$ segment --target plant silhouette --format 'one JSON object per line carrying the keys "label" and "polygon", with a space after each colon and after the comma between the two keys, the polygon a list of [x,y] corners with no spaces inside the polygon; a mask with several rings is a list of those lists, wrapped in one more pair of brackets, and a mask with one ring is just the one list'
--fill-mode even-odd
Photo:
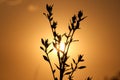
{"label": "plant silhouette", "polygon": [[[41,42],[43,46],[40,46],[40,49],[44,51],[45,55],[43,55],[44,60],[48,62],[50,66],[53,77],[54,80],[63,80],[64,76],[67,76],[68,78],[68,80],[73,80],[74,78],[74,76],[73,75],[76,70],[80,70],[86,68],[86,66],[79,66],[79,63],[84,62],[83,55],[79,55],[77,61],[76,59],[72,59],[72,61],[69,65],[67,62],[68,61],[70,56],[68,56],[68,52],[71,44],[72,43],[80,40],[77,40],[73,39],[73,37],[76,31],[80,29],[80,22],[86,18],[86,17],[87,16],[83,17],[83,12],[80,10],[77,15],[73,15],[72,19],[71,20],[69,26],[68,24],[69,33],[67,33],[59,34],[56,30],[57,26],[57,22],[54,20],[52,11],[53,9],[53,5],[50,5],[46,4],[46,7],[47,13],[43,13],[48,20],[50,24],[50,26],[53,36],[53,41],[51,42],[50,43],[48,39],[43,39],[42,37]],[[53,49],[56,49],[57,53],[57,56],[56,56],[58,59],[58,66],[55,62],[54,65],[51,61],[51,59],[49,55],[50,54],[52,53]],[[64,36],[66,40],[65,39],[64,46],[65,44],[64,50],[61,50],[60,48],[60,44],[63,38]],[[58,77],[55,75],[56,71],[59,71],[59,77]],[[48,49],[50,45],[54,46],[50,49]],[[85,80],[91,80],[91,77],[89,77]],[[56,66],[56,69],[53,68],[53,66]]]}
{"label": "plant silhouette", "polygon": [[104,80],[120,80],[120,70],[117,74],[109,78],[107,77],[106,76]]}

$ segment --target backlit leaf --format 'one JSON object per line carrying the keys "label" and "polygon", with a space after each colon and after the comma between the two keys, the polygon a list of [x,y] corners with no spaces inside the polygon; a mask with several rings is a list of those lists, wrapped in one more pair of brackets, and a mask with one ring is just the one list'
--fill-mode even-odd
{"label": "backlit leaf", "polygon": [[79,21],[85,20],[84,19],[88,16],[86,16],[84,17]]}
{"label": "backlit leaf", "polygon": [[53,74],[54,74],[56,70],[53,70]]}
{"label": "backlit leaf", "polygon": [[44,55],[43,56],[44,60],[48,61],[49,63],[49,59]]}
{"label": "backlit leaf", "polygon": [[56,65],[58,64],[55,64],[55,65],[59,70],[61,69]]}
{"label": "backlit leaf", "polygon": [[52,52],[53,50],[52,48],[48,53]]}
{"label": "backlit leaf", "polygon": [[72,22],[75,23],[76,19],[76,15],[75,14],[72,18]]}
{"label": "backlit leaf", "polygon": [[82,66],[78,67],[78,69],[83,69],[87,67],[85,66]]}
{"label": "backlit leaf", "polygon": [[73,64],[71,62],[71,68],[73,71]]}
{"label": "backlit leaf", "polygon": [[42,44],[45,45],[44,41],[45,40],[41,39]]}
{"label": "backlit leaf", "polygon": [[88,77],[87,80],[92,80],[92,78],[90,77]]}
{"label": "backlit leaf", "polygon": [[65,62],[66,67],[67,67],[71,66],[69,65],[66,63]]}
{"label": "backlit leaf", "polygon": [[79,55],[78,57],[78,61],[79,63],[82,59],[83,55]]}
{"label": "backlit leaf", "polygon": [[41,45],[40,47],[44,52],[44,49]]}
{"label": "backlit leaf", "polygon": [[71,72],[66,72],[65,75],[68,75],[72,72],[70,71]]}
{"label": "backlit leaf", "polygon": [[46,17],[46,13],[42,13],[45,15]]}
{"label": "backlit leaf", "polygon": [[72,59],[75,64],[76,64],[75,60],[73,59]]}
{"label": "backlit leaf", "polygon": [[68,26],[69,30],[70,31],[73,29],[69,26],[71,25]]}
{"label": "backlit leaf", "polygon": [[83,15],[83,12],[80,10],[78,13],[78,17],[80,20]]}

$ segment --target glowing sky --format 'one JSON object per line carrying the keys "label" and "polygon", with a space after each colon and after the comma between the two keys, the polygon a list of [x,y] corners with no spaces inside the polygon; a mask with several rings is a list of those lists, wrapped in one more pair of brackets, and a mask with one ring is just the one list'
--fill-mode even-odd
{"label": "glowing sky", "polygon": [[[120,69],[120,8],[119,3],[120,5],[120,0],[0,0],[0,80],[52,80],[52,77],[49,66],[42,58],[42,54],[44,54],[39,48],[40,44],[41,46],[40,39],[43,38],[48,38],[52,39],[51,35],[47,35],[51,33],[51,32],[48,21],[47,20],[43,14],[43,12],[46,12],[45,7],[46,3],[52,4],[53,2],[54,6],[53,11],[55,20],[58,21],[58,29],[60,33],[65,32],[63,31],[67,32],[67,26],[72,16],[78,12],[79,10],[83,10],[84,14],[88,16],[82,23],[81,21],[81,30],[77,31],[75,37],[75,38],[80,40],[80,41],[71,45],[71,56],[72,54],[74,58],[75,57],[80,53],[84,54],[85,61],[84,65],[88,67],[84,70],[78,71],[75,75],[75,80],[82,79],[83,79],[88,76],[93,76],[93,80],[102,80],[105,76],[109,76],[113,75],[119,71]],[[73,47],[73,46],[77,46],[78,47]]]}

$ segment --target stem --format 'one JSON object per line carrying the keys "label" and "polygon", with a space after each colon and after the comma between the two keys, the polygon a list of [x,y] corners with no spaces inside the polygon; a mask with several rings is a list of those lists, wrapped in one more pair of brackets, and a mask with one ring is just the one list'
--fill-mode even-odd
{"label": "stem", "polygon": [[[51,25],[51,21],[49,21],[51,28],[53,34],[53,30]],[[54,37],[54,34],[53,35]]]}
{"label": "stem", "polygon": [[53,72],[54,70],[52,66],[52,64],[49,57],[47,52],[46,51],[47,56],[49,61],[48,61],[51,69],[54,80],[55,80],[55,76]]}
{"label": "stem", "polygon": [[[61,63],[60,68],[60,80],[64,79],[63,78],[64,71],[65,67],[65,61]],[[67,57],[67,55],[70,45],[71,42],[69,42],[68,44],[68,48],[67,45],[65,45],[64,52],[65,54],[66,46],[67,48],[67,50],[65,55],[63,55],[63,60],[66,55]],[[73,32],[70,38],[70,40],[71,40],[74,34],[75,30],[73,30]],[[66,39],[66,42],[68,42],[69,37]],[[71,30],[68,35],[69,36],[70,36],[71,32]],[[61,67],[62,65],[62,69]]]}
{"label": "stem", "polygon": [[[60,80],[64,79],[63,78],[64,71],[65,67],[65,62],[64,60],[61,64],[60,62]],[[67,55],[69,48],[71,42],[69,42],[68,44],[68,48],[67,45],[65,45],[64,52],[65,54],[66,46],[67,48],[66,54],[63,55],[63,61],[66,55],[67,57]],[[70,39],[71,40],[73,36],[75,31],[74,30],[71,36]],[[69,37],[66,39],[66,44],[68,41]],[[69,36],[70,36],[71,32],[71,30],[68,35]],[[61,66],[62,66],[62,67],[61,68]]]}
{"label": "stem", "polygon": [[[62,69],[60,68],[61,69],[60,72],[60,80],[64,79],[63,78],[64,71],[63,71],[65,68],[65,60],[60,66],[64,65],[63,66]],[[65,57],[65,51],[67,46],[66,44],[63,52],[63,60]],[[67,43],[69,38],[70,37],[67,38],[65,43]],[[71,30],[68,35],[69,37],[71,33]]]}
{"label": "stem", "polygon": [[60,59],[60,52],[58,50],[57,54],[59,63],[60,71],[60,80],[62,80],[62,63]]}
{"label": "stem", "polygon": [[77,68],[78,63],[76,63],[76,65],[72,72],[70,76],[72,77],[72,76],[74,72]]}
{"label": "stem", "polygon": [[[68,52],[71,42],[69,42],[66,53],[67,56]],[[70,38],[70,40],[71,40],[75,32],[75,30],[73,30],[73,32]]]}
{"label": "stem", "polygon": [[61,68],[60,72],[61,70],[60,75],[60,80],[64,79],[63,78],[63,72]]}
{"label": "stem", "polygon": [[[65,62],[65,57],[67,57],[68,52],[71,42],[71,40],[74,34],[75,30],[71,31],[69,31],[68,38],[67,36],[66,43],[68,42],[68,44],[66,44],[63,52],[63,59],[61,61],[60,55],[60,51],[58,49],[57,52],[58,59],[60,70],[60,80],[64,79],[63,78],[64,71],[65,69],[65,64],[66,60]],[[50,66],[52,71],[53,77],[55,80],[55,76],[53,72],[53,68],[49,58],[48,54],[47,54],[49,61]],[[55,40],[56,37],[54,35],[54,31],[51,25],[52,25],[50,19],[49,21],[51,28],[54,38]],[[72,35],[70,37],[70,35],[72,31]],[[56,44],[56,39],[55,42]],[[70,40],[69,41],[69,39],[70,39]],[[74,71],[73,70],[73,72],[74,72]]]}
{"label": "stem", "polygon": [[78,62],[77,62],[71,73],[72,74],[70,74],[68,79],[71,80],[72,77],[74,72],[76,71],[78,64]]}
{"label": "stem", "polygon": [[[62,80],[61,73],[61,68],[62,64],[60,58],[60,54],[59,50],[57,50],[58,62],[59,62],[60,72],[60,80]],[[53,36],[55,40],[54,32],[51,25],[51,21],[49,19],[49,21],[53,35]],[[55,76],[53,72],[53,69],[50,61],[50,65],[53,75],[54,80],[55,78]],[[55,42],[56,44],[56,39]]]}
{"label": "stem", "polygon": [[[68,38],[67,38],[65,43],[67,43],[70,35],[71,33],[71,31],[69,31]],[[65,45],[64,52],[65,52],[67,45]]]}

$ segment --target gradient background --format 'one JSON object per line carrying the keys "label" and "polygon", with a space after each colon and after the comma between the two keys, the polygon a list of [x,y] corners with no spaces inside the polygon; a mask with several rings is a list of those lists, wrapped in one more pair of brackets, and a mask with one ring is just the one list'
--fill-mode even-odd
{"label": "gradient background", "polygon": [[[75,72],[75,80],[81,79],[85,79],[88,76],[93,76],[93,80],[103,80],[105,76],[109,77],[116,74],[120,69],[120,0],[0,0],[0,80],[52,80],[52,76],[51,74],[49,65],[43,60],[42,56],[43,52],[38,48],[41,44],[40,39],[43,38],[48,38],[52,39],[51,31],[49,25],[49,24],[46,18],[43,14],[43,12],[46,12],[45,6],[47,3],[52,4],[54,3],[53,14],[54,12],[54,19],[59,22],[58,23],[58,29],[60,33],[67,32],[68,32],[67,27],[68,24],[72,16],[78,12],[79,10],[83,10],[84,14],[88,16],[85,20],[81,22],[81,30],[77,31],[74,37],[75,38],[80,40],[80,42],[72,44],[71,46],[70,55],[72,55],[72,58],[76,58],[78,54],[82,53],[84,56],[85,61],[83,64],[87,66],[87,68],[83,70]],[[56,60],[55,55],[52,57],[54,61]]]}

